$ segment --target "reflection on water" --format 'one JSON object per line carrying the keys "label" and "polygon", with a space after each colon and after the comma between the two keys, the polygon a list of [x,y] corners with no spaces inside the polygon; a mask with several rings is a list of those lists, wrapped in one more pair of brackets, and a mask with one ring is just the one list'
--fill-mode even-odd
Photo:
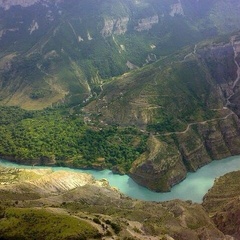
{"label": "reflection on water", "polygon": [[[215,161],[203,167],[194,173],[189,173],[184,181],[173,187],[171,192],[165,193],[156,193],[149,190],[136,184],[133,180],[126,175],[123,176],[115,174],[108,170],[99,171],[93,170],[85,170],[73,169],[62,167],[54,167],[50,168],[54,171],[58,171],[61,170],[77,172],[86,172],[92,174],[96,179],[100,179],[104,178],[108,180],[111,186],[118,188],[121,192],[131,197],[148,201],[163,201],[175,199],[190,200],[201,203],[203,197],[208,190],[213,185],[214,179],[225,174],[226,173],[237,170],[240,170],[240,156],[234,156],[236,157],[231,157],[221,160]],[[31,169],[33,166],[20,165],[3,160],[0,160],[0,165],[5,167],[26,168]],[[50,167],[34,166],[34,168],[48,168]]]}

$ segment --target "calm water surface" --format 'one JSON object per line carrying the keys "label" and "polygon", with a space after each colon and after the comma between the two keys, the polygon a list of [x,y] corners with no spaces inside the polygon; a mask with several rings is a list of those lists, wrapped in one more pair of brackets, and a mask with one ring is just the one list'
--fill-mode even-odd
{"label": "calm water surface", "polygon": [[[172,188],[171,192],[165,193],[156,193],[149,190],[136,184],[133,180],[126,175],[123,176],[115,174],[108,170],[99,171],[91,170],[84,170],[74,169],[63,167],[51,167],[52,171],[57,171],[62,170],[76,172],[86,172],[92,174],[96,179],[100,179],[104,178],[108,180],[111,186],[118,188],[121,192],[131,197],[148,201],[163,201],[175,199],[190,200],[196,202],[201,203],[203,197],[210,187],[211,188],[214,182],[214,179],[227,173],[233,171],[240,170],[240,156],[234,156],[222,160],[214,161],[198,170],[197,172],[188,174],[185,180],[180,183]],[[31,170],[32,166],[21,165],[3,160],[0,159],[0,165],[5,167],[26,168]],[[40,168],[48,168],[50,167],[34,166],[35,169]]]}

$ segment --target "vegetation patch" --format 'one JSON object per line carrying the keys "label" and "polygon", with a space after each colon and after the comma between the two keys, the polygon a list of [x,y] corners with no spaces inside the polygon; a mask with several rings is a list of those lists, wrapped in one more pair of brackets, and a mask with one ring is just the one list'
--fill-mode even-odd
{"label": "vegetation patch", "polygon": [[3,123],[0,127],[1,132],[0,141],[0,156],[12,158],[23,163],[32,164],[53,164],[63,166],[69,166],[83,168],[111,168],[116,166],[123,172],[127,172],[131,167],[132,162],[142,153],[145,151],[147,137],[134,128],[128,128],[108,127],[103,129],[89,126],[83,122],[83,117],[69,114],[63,110],[49,110],[28,112],[15,107],[11,108],[5,107],[1,107],[0,123]]}
{"label": "vegetation patch", "polygon": [[75,239],[82,240],[94,238],[99,238],[98,231],[92,226],[90,224],[76,218],[61,214],[51,213],[45,210],[34,209],[9,208],[5,210],[4,215],[0,220],[0,236],[6,239],[34,239],[43,239],[49,240],[70,239]]}

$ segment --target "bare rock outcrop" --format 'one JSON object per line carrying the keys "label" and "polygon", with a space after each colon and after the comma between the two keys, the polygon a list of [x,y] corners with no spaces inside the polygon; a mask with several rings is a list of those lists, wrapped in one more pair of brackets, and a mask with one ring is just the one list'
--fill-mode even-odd
{"label": "bare rock outcrop", "polygon": [[183,6],[182,8],[181,0],[178,0],[177,3],[173,4],[169,7],[171,7],[171,10],[169,14],[172,18],[173,17],[176,15],[184,15]]}
{"label": "bare rock outcrop", "polygon": [[130,171],[130,175],[137,183],[146,187],[152,190],[159,191],[169,191],[172,186],[184,179],[187,173],[186,167],[183,164],[180,152],[175,148],[170,145],[168,145],[162,141],[151,135],[148,141],[148,151],[133,163],[133,167]]}
{"label": "bare rock outcrop", "polygon": [[113,35],[113,34],[117,35],[121,35],[125,33],[127,30],[129,19],[129,17],[121,17],[123,18],[114,19],[116,18],[108,19],[104,19],[104,26],[102,30],[101,29],[101,33],[103,37],[107,37]]}
{"label": "bare rock outcrop", "polygon": [[145,18],[138,20],[138,23],[136,27],[135,25],[135,30],[139,32],[151,29],[153,26],[153,25],[158,23],[159,22],[159,18],[158,15],[153,15],[153,16],[146,18]]}
{"label": "bare rock outcrop", "polygon": [[39,2],[41,0],[0,0],[0,7],[4,8],[6,10],[10,9],[13,6],[30,7],[28,6],[34,5],[34,4]]}

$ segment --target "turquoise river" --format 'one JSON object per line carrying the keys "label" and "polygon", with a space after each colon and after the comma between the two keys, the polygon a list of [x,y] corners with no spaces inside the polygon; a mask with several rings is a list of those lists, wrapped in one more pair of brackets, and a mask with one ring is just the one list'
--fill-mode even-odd
{"label": "turquoise river", "polygon": [[[193,173],[188,173],[186,179],[172,188],[171,192],[165,193],[159,193],[153,192],[145,188],[138,185],[130,178],[126,175],[123,176],[115,174],[108,170],[99,171],[93,170],[84,170],[74,169],[63,167],[50,167],[54,171],[58,171],[62,170],[76,172],[86,172],[91,174],[97,179],[101,179],[103,178],[108,180],[111,186],[118,188],[121,192],[130,197],[144,200],[149,201],[163,201],[175,199],[190,200],[196,202],[201,203],[203,197],[212,186],[214,182],[214,179],[227,173],[233,171],[240,170],[240,156],[235,156],[220,160],[214,161],[198,170],[197,172]],[[21,168],[26,168],[30,169],[32,166],[21,165],[4,160],[0,160],[0,166],[8,167]],[[38,166],[34,166],[34,168],[50,168],[48,167]]]}

